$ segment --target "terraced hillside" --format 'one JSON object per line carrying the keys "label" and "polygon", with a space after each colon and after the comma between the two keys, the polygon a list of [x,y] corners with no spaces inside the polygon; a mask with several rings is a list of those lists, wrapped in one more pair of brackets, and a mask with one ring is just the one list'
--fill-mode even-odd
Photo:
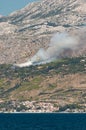
{"label": "terraced hillside", "polygon": [[[5,16],[0,17],[0,112],[59,112],[63,111],[68,112],[86,112],[86,0],[39,0],[41,1],[34,2],[28,5],[22,9],[18,11],[13,12],[9,16]],[[35,62],[44,62],[51,59],[49,58],[58,58],[56,61],[42,65],[35,65],[23,68],[15,67],[14,64],[19,65],[29,60],[31,64]],[[55,34],[66,34],[61,36],[59,39],[58,35],[55,35],[55,39],[52,40],[51,37]],[[41,57],[38,52],[42,47],[42,52]],[[67,42],[66,47],[65,46],[65,41]],[[56,54],[54,55],[54,49]],[[33,55],[35,55],[35,61]],[[42,55],[45,54],[45,57]],[[59,42],[59,44],[55,44]]]}
{"label": "terraced hillside", "polygon": [[[14,108],[11,103],[14,101],[16,105],[16,110],[18,106],[18,103],[21,103],[27,101],[35,101],[36,103],[45,102],[54,104],[57,109],[54,110],[57,111],[66,111],[66,109],[70,109],[70,113],[71,111],[72,113],[73,109],[78,111],[86,111],[85,105],[86,103],[86,58],[84,57],[78,57],[76,58],[67,58],[55,61],[55,62],[50,63],[43,65],[26,67],[24,68],[16,68],[14,67],[15,66],[3,64],[5,65],[0,65],[0,100],[1,102],[0,107],[1,111],[3,107],[4,107],[8,108],[5,110],[9,111]],[[12,106],[10,109],[10,105]],[[25,107],[21,108],[24,109],[24,108]]]}

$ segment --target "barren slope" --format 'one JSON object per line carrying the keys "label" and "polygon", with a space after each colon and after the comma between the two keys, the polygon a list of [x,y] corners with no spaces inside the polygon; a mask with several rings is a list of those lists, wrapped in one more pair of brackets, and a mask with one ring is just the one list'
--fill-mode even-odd
{"label": "barren slope", "polygon": [[[19,63],[25,61],[30,57],[35,54],[40,47],[48,48],[47,47],[48,45],[51,37],[54,33],[58,32],[62,32],[64,31],[68,32],[72,35],[76,35],[77,36],[79,35],[80,40],[79,41],[83,43],[83,42],[86,43],[85,34],[86,36],[86,1],[84,0],[57,0],[42,0],[44,1],[35,2],[28,5],[24,8],[18,11],[14,12],[7,17],[1,17],[0,20],[0,63],[12,63],[16,62]],[[81,49],[79,54],[76,55],[82,54],[85,54],[85,45],[82,50]]]}

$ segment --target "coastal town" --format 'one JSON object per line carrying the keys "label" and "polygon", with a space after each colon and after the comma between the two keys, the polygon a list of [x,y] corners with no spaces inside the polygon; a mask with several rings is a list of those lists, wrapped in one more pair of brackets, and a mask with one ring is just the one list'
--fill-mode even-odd
{"label": "coastal town", "polygon": [[4,112],[8,113],[11,112],[9,113],[16,112],[14,113],[19,112],[23,112],[27,113],[28,112],[32,113],[33,112],[38,112],[36,113],[41,112],[51,112],[59,110],[59,107],[53,105],[55,104],[51,103],[45,102],[40,101],[42,102],[30,101],[24,101],[20,102],[16,101],[10,101],[8,102],[4,103],[6,104],[2,103],[4,105],[2,106],[4,107],[0,108],[0,112]]}
{"label": "coastal town", "polygon": [[[39,101],[41,102],[33,101],[24,101],[20,102],[16,101],[8,101],[10,102],[2,103],[1,102],[0,107],[0,113],[45,113],[58,112],[62,113],[63,112],[68,113],[72,112],[70,113],[79,113],[77,112],[84,113],[86,110],[86,103],[84,107],[77,106],[74,104],[67,105],[63,106],[58,106],[55,101],[55,103],[47,102]],[[1,107],[1,104],[4,106]]]}

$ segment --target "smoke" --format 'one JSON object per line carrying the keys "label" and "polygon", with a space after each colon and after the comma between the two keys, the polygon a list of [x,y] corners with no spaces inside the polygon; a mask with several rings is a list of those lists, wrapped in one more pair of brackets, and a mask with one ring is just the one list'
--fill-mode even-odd
{"label": "smoke", "polygon": [[51,39],[49,46],[47,50],[45,50],[42,48],[35,54],[37,55],[34,55],[31,59],[31,61],[35,64],[41,64],[45,63],[50,62],[58,58],[59,58],[60,54],[66,49],[71,49],[72,50],[76,49],[77,45],[78,44],[76,39],[75,38],[70,36],[70,35],[65,32],[63,33],[56,33]]}
{"label": "smoke", "polygon": [[[77,38],[73,36],[70,36],[68,33],[64,32],[62,33],[58,33],[54,34],[50,41],[49,46],[46,50],[43,48],[39,49],[39,51],[30,59],[26,62],[18,65],[16,66],[23,67],[33,65],[35,65],[44,64],[55,60],[59,58],[61,58],[62,54],[64,55],[62,56],[66,56],[66,52],[66,51],[70,50],[70,52],[73,51],[78,51],[78,46],[79,48],[80,44]],[[64,51],[65,53],[63,53]]]}

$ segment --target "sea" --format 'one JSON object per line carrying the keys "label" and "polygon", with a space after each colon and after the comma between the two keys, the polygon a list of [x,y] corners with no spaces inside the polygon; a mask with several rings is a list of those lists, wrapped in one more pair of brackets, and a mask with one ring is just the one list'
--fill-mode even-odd
{"label": "sea", "polygon": [[12,114],[8,113],[1,113],[0,116],[0,130],[86,130],[86,114],[81,114],[77,113],[72,114],[66,113],[29,113],[31,114],[27,113],[26,114],[22,113],[16,113]]}

